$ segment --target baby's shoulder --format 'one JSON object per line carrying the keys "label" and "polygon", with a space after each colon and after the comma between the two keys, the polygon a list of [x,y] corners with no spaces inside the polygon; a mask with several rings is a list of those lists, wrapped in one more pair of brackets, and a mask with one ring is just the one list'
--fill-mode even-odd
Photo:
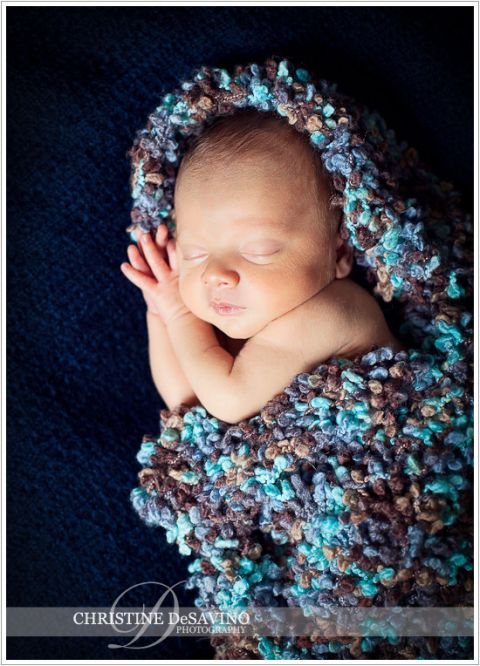
{"label": "baby's shoulder", "polygon": [[346,277],[341,280],[335,280],[329,285],[280,317],[272,321],[258,335],[273,337],[281,334],[286,335],[318,330],[319,325],[322,331],[350,320],[357,309],[362,310],[367,305],[371,305],[371,300],[375,304],[373,297],[364,289]]}
{"label": "baby's shoulder", "polygon": [[352,358],[362,353],[368,352],[371,348],[390,345],[397,351],[403,348],[401,343],[394,335],[388,325],[377,299],[366,289],[349,278],[335,280],[329,287],[318,294],[319,299],[315,300],[317,319],[321,320],[328,312],[328,318],[331,323],[330,334],[334,335],[335,329],[338,335],[335,355],[347,358]]}
{"label": "baby's shoulder", "polygon": [[280,349],[289,345],[298,349],[306,363],[315,364],[337,354],[341,355],[353,353],[360,349],[368,349],[385,325],[383,315],[375,299],[368,291],[350,279],[346,278],[341,280],[336,280],[303,303],[267,325],[255,338],[260,342],[269,344]]}
{"label": "baby's shoulder", "polygon": [[348,295],[341,290],[335,290],[337,295],[327,293],[331,287],[328,287],[271,322],[252,338],[252,342],[278,349],[297,349],[304,362],[317,362],[334,352],[334,347],[342,337],[340,329],[345,325]]}
{"label": "baby's shoulder", "polygon": [[381,311],[376,300],[372,294],[363,287],[348,277],[341,279],[335,280],[315,296],[312,300],[312,305],[315,312],[318,316],[322,317],[328,312],[334,314],[336,318],[345,318],[350,321],[354,318],[369,318],[380,315]]}

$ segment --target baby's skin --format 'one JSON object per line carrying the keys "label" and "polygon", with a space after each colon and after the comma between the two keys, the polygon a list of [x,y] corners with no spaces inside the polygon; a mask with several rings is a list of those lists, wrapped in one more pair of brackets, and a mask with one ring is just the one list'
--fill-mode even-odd
{"label": "baby's skin", "polygon": [[[183,383],[192,388],[193,398],[214,416],[231,424],[257,414],[264,405],[290,383],[296,374],[311,370],[330,357],[352,358],[377,346],[391,345],[396,351],[403,347],[390,331],[375,297],[348,277],[353,265],[352,251],[341,238],[326,203],[320,210],[312,200],[310,183],[303,172],[293,175],[282,169],[268,168],[264,159],[253,157],[225,168],[194,175],[185,174],[177,184],[175,194],[176,237],[167,241],[166,226],[161,224],[154,239],[150,234],[140,234],[137,248],[131,244],[128,249],[130,263],[123,263],[121,268],[126,277],[143,292],[150,315],[162,323],[165,343],[176,358]],[[158,359],[153,359],[160,367],[162,354],[169,350],[157,348]]]}

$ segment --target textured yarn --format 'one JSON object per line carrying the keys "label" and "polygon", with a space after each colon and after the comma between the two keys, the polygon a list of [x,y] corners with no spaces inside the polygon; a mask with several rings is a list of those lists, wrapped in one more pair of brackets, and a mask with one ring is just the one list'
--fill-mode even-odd
{"label": "textured yarn", "polygon": [[[298,606],[307,610],[309,606],[467,606],[473,604],[472,557],[473,400],[472,395],[472,219],[462,210],[460,194],[425,168],[414,149],[399,141],[380,115],[337,91],[336,86],[284,60],[272,57],[264,63],[237,67],[232,71],[201,67],[174,92],[165,95],[131,146],[133,209],[128,233],[139,227],[147,232],[165,222],[171,232],[174,227],[173,190],[178,166],[191,138],[201,133],[215,118],[245,107],[274,112],[310,138],[311,146],[319,152],[336,192],[332,205],[342,208],[341,234],[353,247],[356,269],[384,308],[390,308],[406,350],[394,353],[390,347],[374,348],[352,360],[332,358],[299,375],[253,417],[232,425],[211,416],[201,405],[161,411],[159,435],[145,435],[137,458],[143,468],[130,500],[145,524],[164,528],[168,542],[177,544],[181,555],[193,555],[187,587],[198,590],[198,607]],[[330,640],[322,637],[213,637],[217,658],[234,659],[474,658],[471,637],[401,637],[387,636]]]}

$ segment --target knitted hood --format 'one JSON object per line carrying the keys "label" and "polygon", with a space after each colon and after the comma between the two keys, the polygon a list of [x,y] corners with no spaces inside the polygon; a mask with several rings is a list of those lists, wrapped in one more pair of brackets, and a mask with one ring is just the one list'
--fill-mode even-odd
{"label": "knitted hood", "polygon": [[[332,204],[342,208],[341,234],[353,247],[356,265],[375,293],[386,303],[395,300],[402,325],[397,332],[412,347],[442,355],[449,368],[455,366],[471,352],[472,320],[469,303],[472,293],[472,219],[460,209],[461,198],[451,185],[433,175],[420,160],[416,151],[405,142],[399,142],[380,115],[338,91],[336,84],[318,78],[288,61],[273,57],[263,63],[235,67],[233,72],[211,67],[201,67],[177,89],[163,96],[160,104],[149,117],[146,128],[138,132],[128,155],[131,159],[131,190],[133,201],[129,233],[139,226],[145,232],[165,222],[171,232],[175,224],[173,196],[176,173],[191,138],[197,136],[220,115],[228,115],[243,107],[253,107],[260,111],[273,111],[299,131],[307,134],[314,149],[319,151],[325,168],[331,175],[335,192]],[[466,367],[458,366],[456,371],[465,373]]]}

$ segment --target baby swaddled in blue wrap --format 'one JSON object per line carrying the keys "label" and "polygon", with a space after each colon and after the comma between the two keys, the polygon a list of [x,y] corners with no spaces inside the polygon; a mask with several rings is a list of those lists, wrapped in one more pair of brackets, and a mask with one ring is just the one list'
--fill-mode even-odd
{"label": "baby swaddled in blue wrap", "polygon": [[[473,407],[472,394],[472,292],[471,219],[460,208],[460,197],[449,184],[435,178],[406,144],[399,144],[380,116],[336,91],[336,87],[274,57],[233,71],[202,67],[176,91],[164,97],[131,148],[133,205],[130,233],[167,227],[172,235],[167,249],[172,271],[148,241],[143,248],[153,273],[136,257],[126,275],[153,300],[155,285],[179,276],[181,296],[211,336],[217,325],[216,356],[209,366],[198,366],[198,337],[191,340],[178,322],[188,321],[173,290],[156,302],[159,314],[173,320],[171,342],[190,386],[190,392],[173,394],[160,414],[160,434],[145,437],[137,459],[143,466],[131,503],[147,524],[161,526],[183,555],[193,555],[188,586],[198,588],[198,607],[307,607],[464,606],[472,605],[472,510],[471,506]],[[209,205],[210,180],[205,175],[190,205],[178,196],[182,157],[189,154],[209,160],[198,141],[219,120],[249,109],[276,117],[298,132],[321,161],[304,197],[318,194],[321,182],[332,189],[322,219],[332,219],[332,236],[319,231],[315,244],[305,235],[308,223],[299,207],[291,221],[292,250],[305,256],[304,299],[297,299],[298,274],[287,273],[300,263],[286,260],[264,297],[268,307],[255,317],[244,302],[223,295],[240,293],[242,271],[233,270],[233,252],[217,253],[205,264],[207,237],[195,235],[190,221]],[[295,636],[212,637],[219,659],[471,658],[472,640],[464,637],[343,637],[333,640],[317,635]],[[276,232],[259,240],[243,235],[242,259],[274,275],[285,250]],[[227,400],[216,367],[239,352],[246,377],[234,399]],[[303,354],[287,354],[276,364],[267,355],[277,340],[265,334],[273,320],[276,336]],[[192,296],[197,270],[213,301],[208,314]],[[252,180],[247,186],[260,209],[263,195]],[[298,313],[298,306],[306,307],[300,320],[285,321],[284,312]],[[271,365],[271,372],[251,381],[261,364]],[[271,181],[284,177],[282,160]],[[347,278],[354,260],[358,281]],[[180,258],[170,243],[179,242],[182,235]],[[263,332],[262,347],[250,343]],[[204,388],[211,366],[212,388]],[[312,270],[316,255],[323,268]],[[228,249],[238,240],[231,231]],[[243,187],[237,172],[232,182]],[[283,203],[291,211],[296,201]]]}

